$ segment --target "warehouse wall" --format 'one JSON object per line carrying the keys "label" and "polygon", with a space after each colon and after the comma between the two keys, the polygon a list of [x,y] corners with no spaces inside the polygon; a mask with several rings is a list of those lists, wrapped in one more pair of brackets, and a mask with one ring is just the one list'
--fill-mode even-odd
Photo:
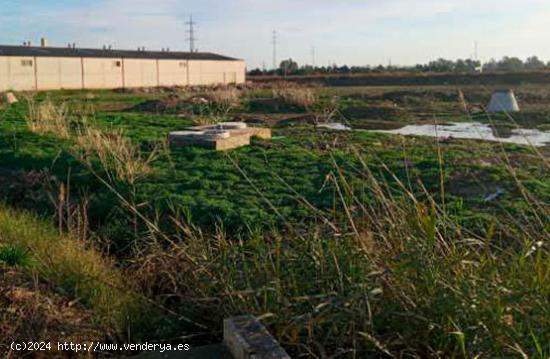
{"label": "warehouse wall", "polygon": [[100,89],[123,88],[122,59],[112,58],[83,58],[83,66],[84,72],[83,76],[84,80],[84,88],[89,89]]}
{"label": "warehouse wall", "polygon": [[187,72],[188,61],[182,60],[159,60],[159,82],[160,86],[184,86],[188,85]]}
{"label": "warehouse wall", "polygon": [[25,90],[86,89],[106,89],[142,87],[198,85],[245,83],[245,61],[181,60],[129,59],[115,58],[81,58],[27,57],[0,57],[0,91],[14,90],[18,91]]}
{"label": "warehouse wall", "polygon": [[245,81],[245,65],[244,61],[204,61],[189,61],[189,85],[205,85],[221,83],[221,84],[244,83]]}
{"label": "warehouse wall", "polygon": [[82,64],[80,58],[51,58],[41,57],[36,59],[36,83],[38,90],[69,89],[82,89]]}
{"label": "warehouse wall", "polygon": [[35,76],[34,72],[35,66],[33,57],[0,57],[0,90],[31,90],[35,88]]}
{"label": "warehouse wall", "polygon": [[158,86],[157,60],[131,59],[124,59],[124,87],[130,88],[135,87],[154,87]]}

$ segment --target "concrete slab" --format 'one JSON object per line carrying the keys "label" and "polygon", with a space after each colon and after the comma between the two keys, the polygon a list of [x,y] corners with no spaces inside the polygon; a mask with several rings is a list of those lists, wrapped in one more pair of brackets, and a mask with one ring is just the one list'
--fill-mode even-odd
{"label": "concrete slab", "polygon": [[193,134],[183,134],[180,132],[174,132],[169,134],[169,141],[170,145],[177,148],[182,147],[197,146],[220,151],[228,150],[248,145],[250,144],[250,134],[246,133],[242,134],[232,134],[227,138],[209,138],[201,135]]}
{"label": "concrete slab", "polygon": [[211,129],[221,129],[229,131],[231,133],[249,133],[253,137],[257,137],[263,139],[271,139],[272,133],[271,128],[259,127],[249,127],[246,123],[242,122],[224,122],[224,123],[205,125],[191,127],[190,130],[197,131],[205,131]]}
{"label": "concrete slab", "polygon": [[12,92],[8,92],[4,94],[3,98],[5,102],[9,104],[13,104],[18,102],[18,100],[14,93]]}
{"label": "concrete slab", "polygon": [[249,145],[251,137],[258,137],[264,139],[272,139],[271,129],[258,127],[247,127],[246,123],[238,122],[228,122],[219,124],[197,126],[190,128],[190,131],[177,131],[169,133],[169,142],[171,146],[176,147],[198,146],[221,151],[233,149],[244,146]]}

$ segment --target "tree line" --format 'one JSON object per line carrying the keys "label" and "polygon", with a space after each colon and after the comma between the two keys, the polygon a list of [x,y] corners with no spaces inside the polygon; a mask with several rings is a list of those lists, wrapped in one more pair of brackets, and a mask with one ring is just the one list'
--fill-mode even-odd
{"label": "tree line", "polygon": [[550,62],[546,63],[535,56],[528,57],[525,61],[519,58],[506,56],[499,60],[492,59],[482,64],[480,61],[468,59],[449,60],[441,58],[426,64],[419,64],[412,66],[379,65],[377,66],[351,66],[345,65],[339,66],[335,64],[330,66],[322,66],[300,65],[292,59],[287,59],[282,61],[277,69],[269,69],[271,70],[257,68],[249,71],[249,75],[272,75],[286,76],[295,75],[352,74],[404,72],[409,73],[464,73],[487,72],[512,72],[531,71],[550,70]]}

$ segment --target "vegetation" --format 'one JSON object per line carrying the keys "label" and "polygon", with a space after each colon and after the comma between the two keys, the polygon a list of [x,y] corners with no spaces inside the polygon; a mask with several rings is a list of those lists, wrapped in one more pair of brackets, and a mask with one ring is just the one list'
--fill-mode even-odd
{"label": "vegetation", "polygon": [[483,64],[479,60],[465,59],[449,60],[442,58],[437,59],[425,64],[419,64],[412,66],[390,65],[366,66],[353,66],[343,65],[339,66],[335,64],[327,66],[319,66],[305,65],[301,66],[295,61],[291,59],[286,59],[281,62],[278,69],[271,69],[271,70],[255,68],[248,73],[253,76],[270,75],[288,76],[289,75],[309,75],[332,74],[357,74],[380,73],[474,73],[482,71],[485,72],[515,72],[548,70],[550,67],[550,62],[546,63],[541,60],[536,56],[531,56],[524,61],[516,57],[504,57],[500,60],[492,59]]}
{"label": "vegetation", "polygon": [[[19,280],[7,287],[2,286],[0,301],[8,301],[7,305],[0,311],[0,328],[10,327],[5,333],[14,332],[12,340],[31,340],[30,333],[18,332],[18,326],[21,330],[37,325],[33,330],[36,336],[32,340],[54,340],[51,335],[68,336],[72,336],[87,340],[113,338],[123,333],[130,324],[127,319],[132,317],[138,320],[138,311],[143,310],[138,296],[132,294],[132,288],[128,286],[119,270],[106,258],[90,247],[91,243],[86,243],[68,234],[59,235],[51,225],[39,218],[10,209],[2,205],[0,209],[0,270],[2,283],[9,277],[17,276]],[[76,317],[69,318],[75,323],[63,323],[66,327],[59,328],[57,324],[65,319],[62,314],[57,318],[45,320],[39,316],[54,317],[61,308],[51,306],[49,311],[41,307],[32,308],[32,303],[38,304],[35,292],[42,292],[43,296],[65,296],[76,308],[67,310]],[[89,308],[93,313],[87,327],[79,328],[77,315],[89,316],[85,308]],[[31,300],[30,307],[17,307],[17,302],[21,305],[27,299]],[[9,348],[10,336],[4,338],[0,344]],[[16,267],[16,271],[7,276],[5,267]],[[15,303],[16,311],[8,311]]]}
{"label": "vegetation", "polygon": [[[78,300],[110,340],[174,341],[186,336],[198,344],[219,340],[223,317],[247,313],[258,315],[293,355],[314,358],[400,356],[439,357],[512,356],[549,357],[550,259],[548,255],[550,186],[548,171],[548,149],[472,141],[391,136],[368,132],[338,132],[317,128],[319,121],[342,120],[356,128],[391,128],[410,123],[480,120],[510,129],[517,125],[547,130],[547,89],[527,85],[514,89],[525,112],[512,121],[506,116],[489,116],[482,110],[492,91],[475,87],[453,88],[305,88],[280,84],[262,87],[116,92],[59,92],[36,95],[29,101],[10,106],[0,116],[0,195],[6,205],[0,208],[0,263],[62,290],[68,300]],[[273,127],[274,138],[271,142],[255,139],[251,146],[223,154],[199,148],[168,149],[165,143],[166,134],[206,120],[241,119]],[[57,229],[47,225],[35,215],[53,219]],[[36,213],[26,215],[13,207]]]}

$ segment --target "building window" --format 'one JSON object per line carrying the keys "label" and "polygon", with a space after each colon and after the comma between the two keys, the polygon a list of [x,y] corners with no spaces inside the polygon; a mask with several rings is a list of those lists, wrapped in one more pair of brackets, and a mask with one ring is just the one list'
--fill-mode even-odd
{"label": "building window", "polygon": [[33,65],[33,61],[31,60],[21,60],[21,66],[26,67],[32,67]]}
{"label": "building window", "polygon": [[121,67],[121,61],[115,61],[114,63],[115,67]]}

